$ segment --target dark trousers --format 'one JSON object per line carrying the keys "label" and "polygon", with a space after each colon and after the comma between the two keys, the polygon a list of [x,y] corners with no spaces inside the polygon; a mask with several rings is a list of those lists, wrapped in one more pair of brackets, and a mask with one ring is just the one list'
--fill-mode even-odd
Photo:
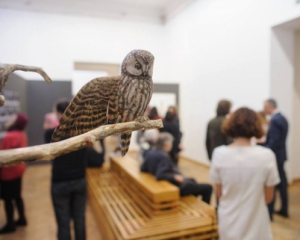
{"label": "dark trousers", "polygon": [[5,212],[7,221],[7,225],[10,227],[14,227],[15,226],[14,215],[14,207],[13,203],[15,203],[18,211],[19,216],[19,220],[24,221],[25,221],[24,206],[23,201],[21,197],[21,184],[22,180],[21,178],[17,178],[17,179],[6,181],[2,181],[1,183],[1,187],[2,197],[4,201]]}
{"label": "dark trousers", "polygon": [[274,208],[275,203],[276,191],[279,191],[280,196],[281,200],[281,207],[279,211],[284,214],[287,215],[288,215],[288,201],[287,184],[287,180],[286,175],[284,169],[284,162],[280,163],[277,163],[278,170],[281,181],[280,182],[276,187],[275,189],[274,198],[273,200],[268,206],[270,217],[271,220],[273,220],[273,216]]}
{"label": "dark trousers", "polygon": [[209,184],[201,184],[197,183],[194,179],[188,178],[189,179],[185,179],[183,183],[179,186],[180,190],[180,196],[193,195],[197,197],[197,196],[201,195],[203,201],[209,204],[210,202],[211,196],[213,189],[211,185]]}
{"label": "dark trousers", "polygon": [[13,199],[4,199],[5,210],[7,221],[7,225],[9,226],[13,226],[15,225],[14,218],[14,213],[13,200],[15,203],[18,211],[19,217],[19,221],[25,221],[24,208],[23,200],[22,200],[21,196],[20,196]]}
{"label": "dark trousers", "polygon": [[178,166],[179,156],[178,157],[179,152],[171,151],[169,154],[171,159],[173,163],[175,163],[176,166]]}
{"label": "dark trousers", "polygon": [[85,177],[82,179],[60,182],[52,182],[51,191],[52,199],[58,228],[58,232],[57,236],[59,240],[71,240],[70,229],[70,222],[72,218],[74,222],[75,234],[75,240],[86,240],[85,219],[86,195],[87,186]]}

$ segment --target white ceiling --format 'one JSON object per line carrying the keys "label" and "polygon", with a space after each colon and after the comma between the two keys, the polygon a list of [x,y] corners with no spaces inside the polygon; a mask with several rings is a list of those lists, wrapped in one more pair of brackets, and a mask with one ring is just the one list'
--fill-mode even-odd
{"label": "white ceiling", "polygon": [[75,15],[92,17],[109,18],[124,20],[144,21],[149,22],[163,23],[168,19],[182,10],[186,6],[194,0],[0,0],[0,8],[13,9],[31,11],[52,13],[59,14]]}

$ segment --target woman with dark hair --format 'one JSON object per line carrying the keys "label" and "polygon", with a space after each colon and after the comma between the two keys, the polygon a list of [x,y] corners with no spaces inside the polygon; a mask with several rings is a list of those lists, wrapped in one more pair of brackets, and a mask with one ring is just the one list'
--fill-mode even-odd
{"label": "woman with dark hair", "polygon": [[[16,231],[16,225],[23,226],[27,224],[24,212],[24,206],[23,201],[21,195],[21,186],[22,176],[25,170],[25,164],[21,163],[13,166],[5,167],[0,168],[1,190],[1,197],[4,201],[5,210],[7,221],[6,225],[0,230],[0,234],[12,232]],[[0,150],[5,150],[26,147],[27,145],[27,137],[24,131],[28,123],[28,119],[26,115],[20,113],[11,118],[7,125],[7,133],[2,140],[0,146]],[[19,219],[16,223],[14,220],[14,215],[13,200],[18,208]]]}
{"label": "woman with dark hair", "polygon": [[274,193],[274,186],[279,182],[279,178],[274,153],[270,150],[261,146],[255,146],[251,145],[251,138],[255,137],[259,139],[263,136],[263,131],[261,123],[257,114],[253,110],[246,108],[241,108],[234,112],[224,124],[222,129],[226,135],[234,139],[234,142],[228,146],[222,146],[215,149],[213,153],[210,175],[212,180],[216,185],[217,196],[219,200],[218,212],[220,240],[241,240],[263,239],[266,240],[272,239],[271,228],[270,229],[268,210],[266,204],[272,201]]}
{"label": "woman with dark hair", "polygon": [[176,122],[175,119],[176,121],[175,115],[171,112],[168,111],[163,122],[164,127],[161,130],[161,132],[166,132],[170,133],[173,137],[173,143],[171,151],[169,153],[172,160],[177,166],[178,164],[178,155],[181,149],[180,148],[181,135],[182,135],[180,131],[179,126]]}
{"label": "woman with dark hair", "polygon": [[217,115],[215,118],[211,119],[207,126],[206,145],[207,152],[209,160],[211,160],[213,150],[217,147],[219,146],[226,145],[230,144],[232,142],[231,138],[230,138],[223,133],[221,129],[222,125],[226,119],[226,116],[230,113],[231,107],[231,102],[227,100],[220,100],[218,104],[216,111]]}
{"label": "woman with dark hair", "polygon": [[179,126],[180,129],[180,122],[178,114],[178,110],[176,106],[169,106],[168,111],[169,112],[171,112],[174,116],[175,121]]}
{"label": "woman with dark hair", "polygon": [[148,115],[148,118],[151,120],[158,120],[163,118],[159,116],[158,112],[156,107],[152,107]]}

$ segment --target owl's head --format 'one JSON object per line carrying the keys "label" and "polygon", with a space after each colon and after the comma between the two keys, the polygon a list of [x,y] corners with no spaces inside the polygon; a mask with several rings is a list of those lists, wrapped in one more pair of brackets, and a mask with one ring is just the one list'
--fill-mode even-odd
{"label": "owl's head", "polygon": [[127,55],[123,61],[122,66],[122,75],[127,74],[138,77],[140,76],[147,77],[147,76],[152,77],[153,71],[154,57],[150,52],[143,50],[133,50]]}

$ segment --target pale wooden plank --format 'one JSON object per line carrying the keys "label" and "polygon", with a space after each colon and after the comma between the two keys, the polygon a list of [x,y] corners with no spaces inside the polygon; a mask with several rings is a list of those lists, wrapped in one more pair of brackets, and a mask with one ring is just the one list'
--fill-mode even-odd
{"label": "pale wooden plank", "polygon": [[126,156],[125,159],[121,158],[111,158],[111,165],[113,169],[117,169],[117,171],[122,171],[126,170],[128,177],[134,179],[137,183],[154,202],[158,202],[175,200],[179,200],[179,189],[175,186],[165,181],[161,185],[161,181],[157,181],[154,177],[149,174],[139,172],[139,170],[131,167],[128,162],[132,161],[132,159]]}
{"label": "pale wooden plank", "polygon": [[[143,193],[135,194],[140,190],[136,185],[136,179],[128,177],[127,169],[123,170],[120,166],[116,166],[117,171],[107,172],[107,176],[99,177],[99,172],[93,170],[94,186],[98,186],[100,192],[103,194],[101,202],[104,208],[110,206],[111,210],[107,209],[110,214],[116,214],[110,217],[121,234],[122,239],[147,239],[152,236],[157,236],[166,237],[166,234],[172,234],[178,237],[183,230],[199,228],[197,234],[205,232],[208,228],[213,231],[214,222],[207,214],[205,215],[198,211],[201,205],[197,204],[197,201],[202,202],[198,199],[187,197],[179,204],[181,211],[176,208],[174,213],[168,214],[163,210],[151,209],[153,206],[149,200]],[[143,226],[138,224],[138,213],[133,214],[133,209],[144,208],[150,209],[153,213],[151,216],[152,220],[146,222]],[[135,206],[139,202],[139,207],[131,208],[127,206]],[[126,166],[134,166],[134,163],[131,163]],[[156,213],[160,213],[159,217],[155,216]],[[123,227],[120,226],[121,223]]]}
{"label": "pale wooden plank", "polygon": [[115,199],[114,203],[111,204],[114,205],[118,215],[121,221],[126,228],[129,234],[130,234],[134,233],[136,229],[139,229],[139,226],[138,226],[136,221],[135,221],[127,210],[124,206],[124,199],[122,198],[120,199],[116,193],[119,189],[116,189],[106,188],[107,193],[111,195],[113,199]]}
{"label": "pale wooden plank", "polygon": [[[217,226],[214,226],[211,231],[212,232],[207,233],[207,231],[210,231],[210,228],[202,229],[204,228],[196,228],[184,230],[177,232],[168,233],[160,235],[155,235],[143,237],[142,239],[151,240],[162,240],[174,238],[187,239],[211,239],[211,237],[217,237],[218,235],[217,231]],[[137,238],[132,236],[127,240],[133,240],[140,239],[142,238]],[[197,236],[193,237],[191,237],[195,235]]]}
{"label": "pale wooden plank", "polygon": [[[130,196],[139,198],[145,202],[152,208],[150,209],[158,210],[168,208],[175,208],[177,207],[179,202],[178,200],[167,202],[156,203],[152,202],[151,201],[145,194],[144,196],[144,192],[138,190],[140,189],[131,181],[129,181],[123,178],[122,179],[118,178],[119,184],[120,184]],[[137,192],[139,193],[137,197]]]}
{"label": "pale wooden plank", "polygon": [[[90,187],[90,191],[93,196],[91,198],[94,204],[92,205],[97,207],[93,209],[96,210],[99,215],[98,220],[99,218],[102,223],[103,221],[107,229],[102,229],[105,230],[101,233],[105,235],[109,235],[110,238],[113,232],[114,238],[111,239],[117,238],[115,239],[122,239],[119,232],[116,227],[113,220],[112,216],[108,215],[111,213],[101,205],[101,198],[98,191],[95,191],[95,189],[97,189],[94,184],[89,183]],[[106,218],[106,222],[105,220]]]}
{"label": "pale wooden plank", "polygon": [[117,238],[113,230],[106,219],[106,217],[97,201],[96,197],[93,195],[90,185],[88,188],[88,192],[89,202],[91,205],[93,209],[94,216],[95,216],[98,223],[98,227],[100,228],[102,236],[105,238],[103,239],[113,239]]}
{"label": "pale wooden plank", "polygon": [[208,224],[205,226],[198,226],[200,225],[194,222],[183,222],[179,224],[181,225],[172,225],[168,224],[160,226],[161,227],[156,227],[154,231],[153,227],[152,229],[147,229],[143,228],[139,231],[129,237],[128,239],[143,239],[150,236],[160,235],[173,233],[177,233],[186,230],[196,228],[198,228],[198,233],[206,233],[207,231],[211,231],[215,228],[217,228],[217,226],[216,225]]}
{"label": "pale wooden plank", "polygon": [[131,198],[130,200],[129,198],[121,188],[120,190],[117,194],[119,198],[124,198],[128,201],[124,202],[125,207],[129,210],[130,213],[137,222],[138,220],[139,225],[142,226],[144,225],[148,218],[146,216],[142,211],[139,211],[139,208],[134,207],[134,203]]}

